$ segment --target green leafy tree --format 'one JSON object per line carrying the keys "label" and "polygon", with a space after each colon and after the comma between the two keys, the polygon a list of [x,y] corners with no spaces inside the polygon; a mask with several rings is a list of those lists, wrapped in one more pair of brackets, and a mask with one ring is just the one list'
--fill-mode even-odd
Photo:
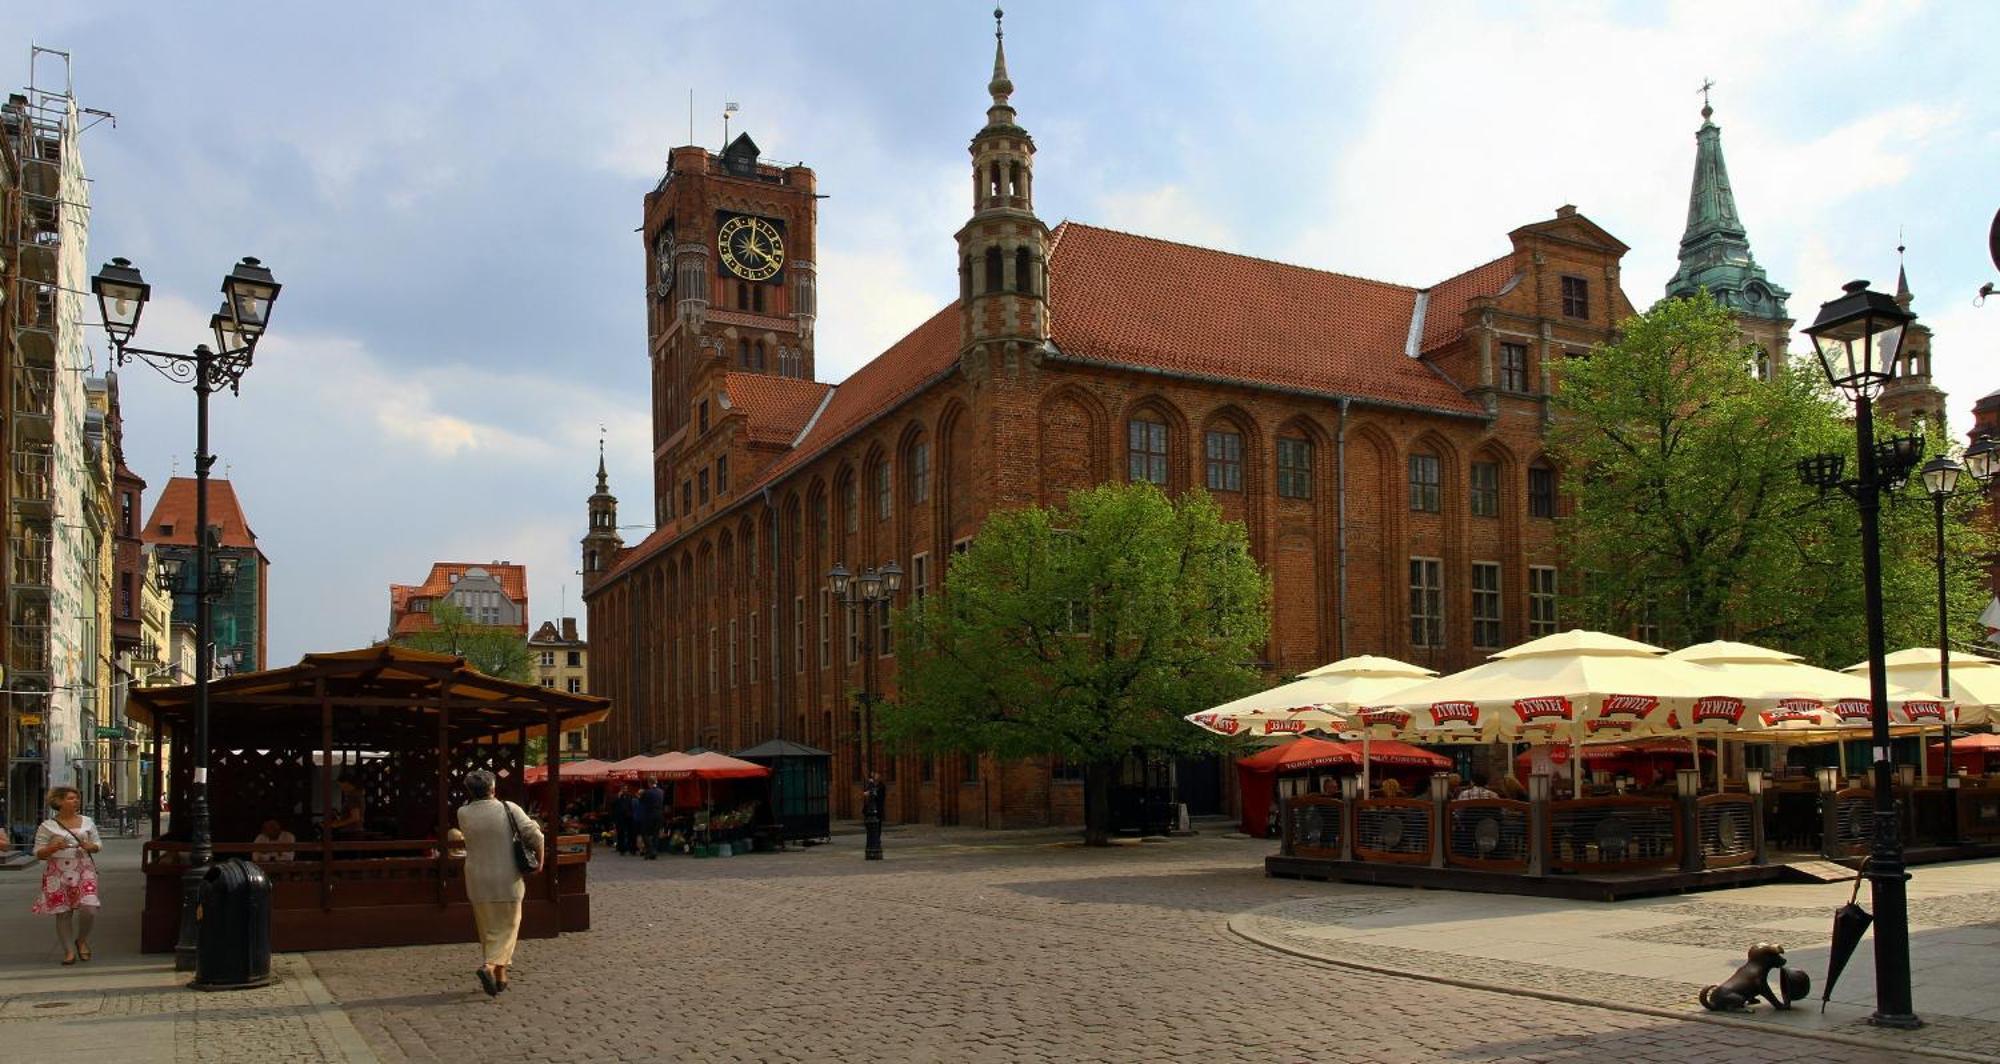
{"label": "green leafy tree", "polygon": [[474,623],[466,610],[449,601],[438,601],[431,610],[433,626],[426,630],[395,637],[394,642],[414,649],[463,656],[472,667],[489,676],[526,683],[534,681],[531,660],[524,638],[512,629]]}
{"label": "green leafy tree", "polygon": [[[1798,460],[1819,453],[1845,454],[1850,476],[1856,465],[1851,409],[1833,395],[1811,359],[1798,359],[1761,381],[1751,371],[1755,349],[1743,342],[1732,315],[1705,295],[1665,301],[1625,323],[1620,340],[1562,366],[1552,441],[1573,507],[1561,527],[1572,572],[1573,615],[1588,625],[1623,630],[1657,624],[1661,641],[1675,646],[1728,637],[1787,649],[1819,664],[1843,667],[1865,655],[1858,508],[1839,490],[1822,494],[1799,481]],[[1932,505],[1915,478],[1883,503],[1881,518],[1886,623],[1891,647],[1937,641]],[[1947,514],[1948,598],[1954,638],[1978,638],[1977,614],[1984,603],[1979,562],[1992,536],[1974,517],[1969,496],[1952,501]],[[1933,455],[1948,442],[1934,434],[1926,446]],[[1895,432],[1882,418],[1877,436]]]}
{"label": "green leafy tree", "polygon": [[883,708],[885,737],[930,751],[991,752],[1004,758],[1056,755],[1085,769],[1086,840],[1094,846],[1108,843],[1110,789],[1127,757],[1136,750],[1185,752],[1208,748],[1209,741],[1181,716],[1251,691],[1260,683],[1252,662],[1268,636],[1269,583],[1249,553],[1243,525],[1225,520],[1211,498],[1197,490],[1172,501],[1151,484],[1104,486],[1072,494],[1063,508],[1028,508],[992,514],[966,553],[953,560],[943,593],[894,617],[901,636],[897,698]]}

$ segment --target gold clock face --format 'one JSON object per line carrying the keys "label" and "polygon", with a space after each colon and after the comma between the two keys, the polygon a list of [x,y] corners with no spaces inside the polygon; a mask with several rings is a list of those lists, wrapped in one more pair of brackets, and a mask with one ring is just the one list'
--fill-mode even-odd
{"label": "gold clock face", "polygon": [[718,238],[718,250],[723,263],[735,276],[752,281],[765,281],[776,275],[784,260],[784,249],[781,236],[769,222],[749,216],[734,216],[722,225]]}

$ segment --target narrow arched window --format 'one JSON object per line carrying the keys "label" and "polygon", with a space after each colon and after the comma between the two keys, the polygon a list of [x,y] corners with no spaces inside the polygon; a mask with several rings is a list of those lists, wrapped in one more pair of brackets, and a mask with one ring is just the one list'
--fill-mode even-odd
{"label": "narrow arched window", "polygon": [[1015,276],[1016,288],[1023,293],[1031,295],[1035,294],[1035,280],[1032,255],[1029,249],[1024,246],[1017,249],[1015,255]]}
{"label": "narrow arched window", "polygon": [[747,339],[739,339],[738,368],[746,369],[750,368],[751,352],[751,342]]}
{"label": "narrow arched window", "polygon": [[972,260],[971,256],[964,256],[961,267],[961,298],[969,300],[972,294]]}
{"label": "narrow arched window", "polygon": [[1009,168],[1009,179],[1008,194],[1013,197],[1021,197],[1024,193],[1022,178],[1022,168],[1020,162],[1012,162]]}
{"label": "narrow arched window", "polygon": [[997,247],[989,247],[986,252],[986,282],[985,291],[989,293],[1003,291],[1003,256],[1001,250]]}
{"label": "narrow arched window", "polygon": [[1002,193],[1002,178],[1000,164],[996,161],[989,164],[988,177],[988,192],[989,202],[997,204]]}

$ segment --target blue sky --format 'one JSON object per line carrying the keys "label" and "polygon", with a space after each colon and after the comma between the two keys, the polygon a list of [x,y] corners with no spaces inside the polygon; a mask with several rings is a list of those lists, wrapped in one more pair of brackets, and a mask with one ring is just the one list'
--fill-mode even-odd
{"label": "blue sky", "polygon": [[[39,5],[19,13],[11,83],[26,83],[26,39],[72,52],[79,101],[119,116],[85,136],[94,207],[91,261],[130,256],[156,289],[139,342],[183,347],[198,343],[222,273],[242,254],[262,256],[287,287],[242,395],[216,400],[213,439],[272,563],[272,663],[381,637],[390,582],[420,580],[432,559],[527,562],[535,620],[579,612],[575,558],[602,424],[626,522],[650,516],[641,204],[672,146],[687,142],[693,89],[695,142],[717,147],[725,99],[769,156],[814,166],[821,188],[819,372],[837,380],[953,297],[953,233],[967,214],[964,143],[982,121],[992,44],[988,4],[683,2],[648,4]],[[1661,294],[1684,220],[1701,80],[1711,78],[1730,171],[1756,252],[1804,322],[1852,276],[1893,283],[1899,231],[1958,429],[1975,398],[2000,387],[2000,304],[1971,306],[1978,284],[1999,278],[1984,250],[2000,159],[2000,96],[1984,49],[2000,29],[2000,7],[1975,3],[1512,4],[1059,3],[1007,3],[1013,99],[1039,147],[1036,189],[1040,213],[1405,283],[1428,284],[1506,251],[1506,232],[1570,202],[1629,244],[1624,288],[1641,307]],[[191,468],[193,407],[185,392],[136,367],[122,376],[130,464],[154,485]]]}

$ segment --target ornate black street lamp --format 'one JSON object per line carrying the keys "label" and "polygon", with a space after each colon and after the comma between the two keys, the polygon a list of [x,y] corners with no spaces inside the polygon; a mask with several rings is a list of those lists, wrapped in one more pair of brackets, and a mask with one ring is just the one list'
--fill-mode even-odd
{"label": "ornate black street lamp", "polygon": [[862,687],[858,695],[863,715],[863,764],[865,783],[863,814],[866,837],[865,857],[869,860],[882,860],[883,794],[874,766],[873,707],[878,697],[875,690],[874,611],[879,609],[886,612],[901,586],[902,570],[893,560],[879,569],[869,569],[856,576],[849,573],[843,563],[837,562],[828,574],[828,589],[834,600],[851,609],[858,609],[862,663]]}
{"label": "ornate black street lamp", "polygon": [[176,951],[176,970],[193,970],[197,963],[196,911],[205,867],[214,857],[208,790],[209,684],[212,672],[211,605],[217,573],[211,571],[211,540],[208,517],[208,479],[215,457],[208,452],[209,394],[226,387],[235,394],[266,326],[280,286],[257,258],[245,257],[222,279],[223,304],[209,322],[217,346],[199,345],[189,354],[130,347],[151,289],[129,260],[115,257],[91,280],[106,332],[116,350],[116,362],[122,366],[136,356],[173,382],[191,384],[197,399],[196,451],[195,455],[197,552],[191,593],[196,600],[196,713],[190,803],[190,860],[182,881],[183,909]]}
{"label": "ornate black street lamp", "polygon": [[[1945,544],[1945,509],[1947,501],[1956,493],[1961,471],[1960,465],[1947,456],[1940,456],[1923,465],[1922,474],[1924,484],[1934,503],[1939,649],[1940,697],[1950,701],[1949,631],[1947,615],[1947,562]],[[1946,843],[1958,842],[1958,789],[1960,781],[1955,773],[1952,755],[1953,725],[1948,721],[1943,730]],[[1980,485],[1982,497],[1995,472],[1996,460],[2000,455],[1990,438],[1982,436],[1966,451],[1963,472],[1970,474]]]}
{"label": "ornate black street lamp", "polygon": [[1805,329],[1830,384],[1854,401],[1859,476],[1851,481],[1840,480],[1840,463],[1812,457],[1799,463],[1802,476],[1819,488],[1841,487],[1853,497],[1859,507],[1870,688],[1875,807],[1871,850],[1864,875],[1871,881],[1875,911],[1876,1009],[1869,1022],[1898,1029],[1921,1026],[1912,1006],[1905,866],[1895,804],[1895,778],[1888,718],[1879,526],[1880,495],[1909,476],[1921,454],[1922,437],[1875,441],[1871,403],[1891,377],[1907,325],[1914,319],[1888,295],[1871,291],[1864,280],[1845,285],[1842,297],[1824,304],[1813,324]]}

